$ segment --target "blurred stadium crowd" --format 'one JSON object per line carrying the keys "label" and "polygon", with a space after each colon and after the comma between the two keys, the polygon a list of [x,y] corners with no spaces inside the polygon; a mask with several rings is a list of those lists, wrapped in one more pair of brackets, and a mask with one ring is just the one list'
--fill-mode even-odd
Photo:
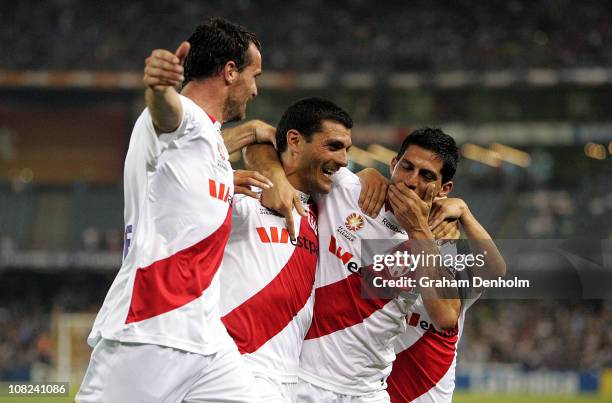
{"label": "blurred stadium crowd", "polygon": [[0,42],[0,68],[6,69],[97,70],[140,70],[143,59],[151,49],[161,46],[174,48],[205,15],[221,15],[240,22],[258,34],[264,45],[265,68],[273,70],[314,71],[369,71],[383,73],[389,71],[420,71],[431,72],[461,69],[477,70],[498,69],[519,69],[531,67],[556,67],[604,66],[612,64],[612,50],[607,45],[612,39],[612,5],[604,1],[538,0],[497,0],[477,3],[467,0],[445,2],[440,0],[404,2],[398,0],[373,3],[363,0],[342,0],[330,6],[322,0],[305,0],[296,2],[240,0],[233,2],[216,0],[193,2],[175,2],[167,0],[152,2],[118,0],[109,2],[82,2],[74,0],[24,0],[16,3],[4,2],[0,5]]}
{"label": "blurred stadium crowd", "polygon": [[482,301],[476,304],[467,315],[465,328],[459,353],[463,364],[486,363],[517,363],[529,370],[542,369],[567,370],[572,369],[586,371],[597,369],[612,365],[612,301],[575,301]]}
{"label": "blurred stadium crowd", "polygon": [[[480,300],[468,312],[459,351],[461,368],[484,364],[517,364],[528,370],[542,369],[587,371],[600,369],[612,365],[612,301],[502,301]],[[17,272],[5,273],[0,289],[0,380],[26,380],[42,375],[56,364],[53,333],[53,315],[59,312],[96,313],[114,273],[102,272],[95,273],[73,271],[60,274],[41,274]]]}
{"label": "blurred stadium crowd", "polygon": [[[329,6],[323,0],[302,0],[289,3],[276,0],[196,1],[136,1],[84,2],[75,0],[0,2],[0,70],[92,70],[141,71],[144,58],[156,47],[174,48],[205,15],[223,15],[257,32],[263,44],[264,70],[339,73],[362,70],[376,74],[401,71],[432,73],[453,70],[482,71],[504,69],[599,67],[612,65],[612,3],[603,1],[533,0],[453,1],[391,1],[341,0]],[[111,178],[115,183],[85,183],[79,173],[60,183],[37,183],[19,174],[0,178],[0,364],[0,380],[28,379],[56,364],[53,316],[62,312],[97,312],[117,268],[32,268],[6,263],[3,258],[14,253],[32,251],[109,253],[120,258],[122,249],[123,199],[119,173]],[[612,239],[612,195],[610,161],[587,160],[577,134],[570,143],[517,144],[532,155],[532,164],[524,169],[505,163],[497,169],[465,158],[457,172],[456,194],[466,199],[481,222],[497,238],[569,238]],[[460,365],[486,363],[518,364],[528,369],[590,370],[612,365],[612,301],[500,301],[480,300],[468,311],[460,351]],[[610,89],[558,87],[501,89],[497,95],[470,88],[437,92],[367,95],[375,112],[359,114],[359,106],[351,108],[360,124],[383,109],[379,115],[402,123],[429,122],[523,120],[609,122]],[[71,108],[82,100],[70,92],[32,90],[21,107],[64,104]],[[141,91],[130,95],[91,91],[101,110],[121,97],[124,109],[139,110]],[[277,112],[275,105],[285,106],[298,92],[280,90],[268,98],[262,93],[252,107]],[[0,121],[0,163],[9,161],[20,145],[17,131],[11,135]],[[0,96],[3,106],[11,106],[19,89],[10,88]],[[338,92],[333,94],[350,105],[359,95]],[[87,154],[105,147],[89,145],[74,152]],[[114,144],[110,154],[123,153],[124,144]],[[130,133],[121,131],[116,137],[125,140]],[[32,156],[45,156],[32,146]],[[84,136],[83,144],[94,141]],[[7,107],[6,116],[15,111]]]}

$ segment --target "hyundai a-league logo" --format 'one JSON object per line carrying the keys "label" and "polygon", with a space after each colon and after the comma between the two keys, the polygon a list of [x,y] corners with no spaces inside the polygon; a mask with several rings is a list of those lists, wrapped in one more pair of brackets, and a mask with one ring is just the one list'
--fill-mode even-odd
{"label": "hyundai a-league logo", "polygon": [[363,228],[365,223],[364,217],[356,213],[351,213],[346,219],[344,224],[347,229],[353,232],[355,232]]}

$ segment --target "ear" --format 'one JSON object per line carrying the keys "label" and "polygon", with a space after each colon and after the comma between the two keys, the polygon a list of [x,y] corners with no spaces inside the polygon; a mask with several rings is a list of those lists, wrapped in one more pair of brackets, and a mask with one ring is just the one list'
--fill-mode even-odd
{"label": "ear", "polygon": [[226,84],[230,85],[234,83],[238,78],[239,72],[238,74],[238,70],[234,61],[228,61],[225,65],[222,72],[223,73],[223,77],[226,83]]}
{"label": "ear", "polygon": [[451,191],[454,185],[452,181],[445,182],[447,183],[442,184],[440,192],[435,196],[437,197],[446,197]]}
{"label": "ear", "polygon": [[295,129],[291,129],[286,133],[287,143],[287,150],[292,152],[301,151],[303,145],[304,139],[299,131]]}

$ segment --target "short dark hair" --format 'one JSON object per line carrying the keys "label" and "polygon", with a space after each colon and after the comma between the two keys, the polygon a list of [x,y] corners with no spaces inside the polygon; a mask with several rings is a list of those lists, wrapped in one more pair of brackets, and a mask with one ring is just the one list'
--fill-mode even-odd
{"label": "short dark hair", "polygon": [[403,156],[407,148],[411,145],[416,145],[424,149],[434,152],[440,159],[443,163],[441,171],[442,177],[442,183],[448,182],[454,177],[459,159],[459,151],[455,141],[451,136],[445,133],[441,129],[435,128],[430,128],[426,127],[415,130],[405,138],[398,152],[396,159],[399,161]]}
{"label": "short dark hair", "polygon": [[234,61],[240,72],[251,62],[247,52],[251,42],[261,51],[261,46],[255,34],[238,25],[219,17],[213,17],[207,22],[198,26],[188,40],[191,47],[184,64],[184,85],[193,80],[212,76],[220,72],[228,61]]}
{"label": "short dark hair", "polygon": [[312,97],[299,100],[286,109],[277,126],[276,135],[277,148],[279,155],[287,149],[287,132],[292,129],[299,131],[305,138],[307,142],[313,134],[322,130],[322,122],[325,120],[333,121],[341,124],[348,129],[352,128],[353,122],[349,114],[336,104],[326,99],[317,97]]}

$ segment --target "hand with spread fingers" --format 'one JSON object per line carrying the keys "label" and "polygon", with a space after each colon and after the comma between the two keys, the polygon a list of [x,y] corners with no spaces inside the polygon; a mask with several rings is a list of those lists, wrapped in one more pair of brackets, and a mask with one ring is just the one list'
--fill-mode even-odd
{"label": "hand with spread fingers", "polygon": [[243,194],[258,199],[260,194],[251,190],[251,186],[257,187],[263,190],[271,188],[273,185],[265,176],[256,171],[242,170],[236,170],[234,173],[234,194]]}
{"label": "hand with spread fingers", "polygon": [[400,225],[405,229],[412,238],[414,234],[419,233],[433,240],[433,235],[430,230],[428,220],[436,189],[435,184],[429,184],[426,190],[424,201],[419,197],[417,193],[402,182],[390,184],[388,195],[388,199],[393,209],[393,212]]}
{"label": "hand with spread fingers", "polygon": [[293,215],[293,208],[295,208],[300,215],[306,217],[308,214],[303,207],[299,194],[295,188],[290,184],[283,172],[283,173],[271,176],[271,181],[275,184],[273,187],[264,190],[261,195],[261,202],[264,206],[277,212],[285,217],[288,231],[291,238],[295,240],[295,229]]}

